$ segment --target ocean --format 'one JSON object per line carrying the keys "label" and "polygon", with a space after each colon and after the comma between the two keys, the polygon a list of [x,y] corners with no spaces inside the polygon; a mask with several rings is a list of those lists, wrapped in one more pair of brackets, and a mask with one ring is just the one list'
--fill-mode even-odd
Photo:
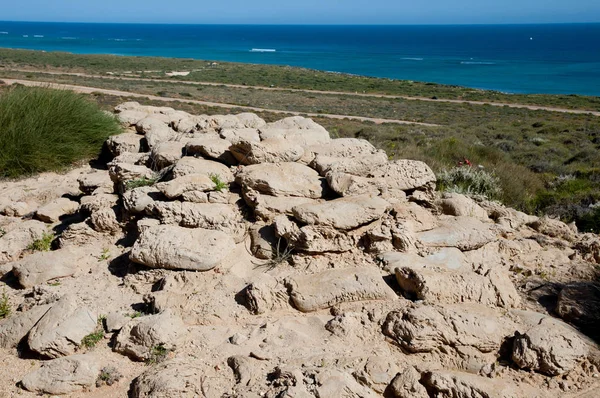
{"label": "ocean", "polygon": [[600,96],[600,24],[486,25],[321,26],[305,25],[187,25],[0,22],[0,47],[83,53],[193,58],[206,60],[266,64],[289,65],[321,70],[369,76],[440,83],[515,93],[575,94]]}

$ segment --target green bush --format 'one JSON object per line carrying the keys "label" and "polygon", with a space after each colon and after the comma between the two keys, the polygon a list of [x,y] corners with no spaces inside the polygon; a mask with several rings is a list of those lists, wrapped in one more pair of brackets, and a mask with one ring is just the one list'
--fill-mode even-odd
{"label": "green bush", "polygon": [[99,154],[105,140],[111,135],[120,133],[121,129],[116,119],[100,110],[97,106],[80,95],[70,91],[18,86],[0,94],[0,177],[12,178],[34,173],[59,170],[78,161],[91,158]]}
{"label": "green bush", "polygon": [[470,195],[475,195],[482,196],[489,199],[495,199],[500,197],[502,193],[499,179],[493,174],[483,169],[465,166],[451,168],[453,169],[444,170],[438,174],[438,187],[440,191],[455,192]]}

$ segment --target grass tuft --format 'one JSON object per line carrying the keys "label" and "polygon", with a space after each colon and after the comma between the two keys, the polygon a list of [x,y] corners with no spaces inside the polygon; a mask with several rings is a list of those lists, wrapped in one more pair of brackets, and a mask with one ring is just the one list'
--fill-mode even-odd
{"label": "grass tuft", "polygon": [[130,190],[136,188],[155,185],[154,184],[159,180],[156,178],[150,178],[142,177],[142,178],[126,181],[125,186],[126,190]]}
{"label": "grass tuft", "polygon": [[35,173],[60,170],[76,162],[97,156],[101,151],[104,141],[111,135],[118,134],[121,130],[116,119],[100,110],[97,105],[88,100],[83,96],[70,91],[45,88],[17,86],[9,89],[0,95],[0,169],[0,177],[14,178]]}
{"label": "grass tuft", "polygon": [[52,243],[55,237],[53,233],[48,232],[43,234],[41,238],[35,240],[30,244],[28,245],[27,249],[34,251],[50,251]]}
{"label": "grass tuft", "polygon": [[0,319],[3,319],[7,317],[11,314],[11,309],[8,297],[5,291],[4,290],[0,299]]}
{"label": "grass tuft", "polygon": [[149,365],[154,365],[159,363],[162,362],[167,359],[169,352],[169,351],[163,344],[159,344],[152,347],[150,353],[150,357],[146,360],[146,364]]}
{"label": "grass tuft", "polygon": [[97,321],[97,328],[93,333],[89,334],[83,338],[81,344],[87,348],[92,348],[96,346],[104,337],[104,330],[103,325],[105,318],[104,316],[100,316]]}
{"label": "grass tuft", "polygon": [[215,184],[214,191],[221,192],[227,189],[228,188],[228,184],[222,180],[220,176],[217,174],[210,174],[210,178],[213,183]]}

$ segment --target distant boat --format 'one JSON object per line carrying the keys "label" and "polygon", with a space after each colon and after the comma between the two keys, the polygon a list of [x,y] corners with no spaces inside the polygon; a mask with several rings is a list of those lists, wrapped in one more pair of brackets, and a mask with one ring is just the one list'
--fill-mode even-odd
{"label": "distant boat", "polygon": [[258,48],[254,48],[249,51],[251,52],[276,52],[276,49],[266,49]]}

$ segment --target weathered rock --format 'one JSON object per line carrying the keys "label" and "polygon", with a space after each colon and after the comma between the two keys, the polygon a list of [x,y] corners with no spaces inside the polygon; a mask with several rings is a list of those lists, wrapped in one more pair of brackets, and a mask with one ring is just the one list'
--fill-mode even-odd
{"label": "weathered rock", "polygon": [[152,148],[150,155],[150,161],[153,166],[153,169],[159,170],[176,163],[182,158],[185,144],[179,141],[165,141],[157,144]]}
{"label": "weathered rock", "polygon": [[250,228],[251,248],[251,253],[256,257],[262,259],[272,259],[277,252],[277,248],[283,249],[284,242],[279,241],[275,232],[275,228],[271,225],[265,226],[255,225]]}
{"label": "weathered rock", "polygon": [[203,383],[203,379],[204,371],[200,364],[185,358],[176,358],[159,364],[148,369],[133,381],[131,390],[133,398],[162,398],[171,397],[192,398],[204,396]]}
{"label": "weathered rock", "polygon": [[584,341],[572,330],[565,324],[549,317],[541,319],[540,323],[528,330],[525,334],[517,335],[514,340],[512,358],[516,365],[521,368],[535,370],[548,375],[555,376],[568,372],[587,356],[588,349]]}
{"label": "weathered rock", "polygon": [[45,362],[37,369],[27,374],[21,381],[22,387],[29,391],[43,394],[68,394],[92,387],[95,383],[100,371],[99,358],[91,354],[86,354],[82,355],[74,355]]}
{"label": "weathered rock", "polygon": [[292,209],[295,218],[303,224],[328,226],[343,230],[353,229],[377,219],[381,218],[389,206],[388,202],[378,197],[362,196],[353,196],[355,197],[342,198],[326,202],[305,204],[297,206]]}
{"label": "weathered rock", "polygon": [[410,352],[430,352],[436,350],[445,352],[458,347],[472,347],[483,353],[494,352],[498,350],[506,337],[514,331],[516,326],[509,318],[501,316],[499,312],[477,305],[460,305],[435,307],[427,305],[413,305],[400,310],[389,312],[383,327],[384,334],[396,340],[401,347]]}
{"label": "weathered rock", "polygon": [[360,233],[349,233],[345,231],[339,231],[331,227],[321,226],[305,226],[300,228],[293,222],[284,215],[275,217],[274,224],[277,236],[285,238],[288,244],[298,250],[310,253],[339,252],[343,252],[351,250],[355,247],[360,237]]}
{"label": "weathered rock", "polygon": [[148,116],[147,112],[139,110],[127,109],[129,110],[124,110],[118,113],[116,116],[120,123],[127,127],[136,125],[139,122]]}
{"label": "weathered rock", "polygon": [[118,156],[126,152],[135,153],[141,152],[143,148],[143,136],[135,133],[125,133],[121,134],[112,136],[107,139],[106,144],[109,150],[113,156]]}
{"label": "weathered rock", "polygon": [[520,398],[524,397],[533,398],[541,398],[546,397],[546,395],[530,386],[501,380],[496,380],[467,373],[452,371],[435,371],[425,373],[421,379],[421,382],[426,388],[429,393],[436,397],[471,398],[477,398],[481,397],[490,398]]}
{"label": "weathered rock", "polygon": [[220,137],[234,144],[235,144],[241,141],[254,142],[259,142],[261,141],[259,133],[256,128],[238,128],[234,129],[228,128],[223,128],[220,132]]}
{"label": "weathered rock", "polygon": [[219,265],[234,248],[235,243],[231,237],[223,232],[198,228],[190,229],[168,225],[163,225],[144,229],[134,245],[130,255],[131,260],[153,268],[184,269],[199,271],[207,271]]}
{"label": "weathered rock", "polygon": [[223,231],[231,235],[238,241],[241,237],[245,235],[246,228],[241,215],[237,208],[231,205],[218,203],[163,202],[156,202],[152,207],[152,213],[158,216],[163,224],[172,224],[190,228],[200,228]]}
{"label": "weathered rock", "polygon": [[600,335],[600,331],[596,330],[600,323],[600,286],[592,283],[575,283],[565,286],[559,293],[555,311],[561,318],[576,325],[588,334]]}
{"label": "weathered rock", "polygon": [[306,149],[318,155],[335,158],[345,158],[350,157],[357,158],[365,155],[369,155],[379,152],[368,140],[353,138],[339,138],[330,140],[328,143],[310,146]]}
{"label": "weathered rock", "polygon": [[83,222],[81,223],[71,224],[63,231],[59,238],[59,247],[64,248],[72,246],[78,247],[90,244],[97,244],[98,241],[102,239],[102,233],[96,231],[89,226],[88,223]]}
{"label": "weathered rock", "polygon": [[257,360],[246,356],[237,355],[228,358],[227,363],[232,370],[236,379],[236,383],[241,385],[248,386],[253,384],[257,381],[259,377],[258,366]]}
{"label": "weathered rock", "polygon": [[334,170],[327,169],[324,173],[329,186],[333,191],[342,196],[369,195],[379,195],[385,190],[383,181],[377,179],[353,175],[348,173],[341,172]]}
{"label": "weathered rock", "polygon": [[276,196],[285,196],[315,198],[320,198],[326,193],[326,185],[315,170],[301,164],[295,163],[280,163],[276,164],[258,164],[245,167],[236,177],[236,182],[241,185],[246,189],[250,188],[261,193]]}
{"label": "weathered rock", "polygon": [[352,397],[371,398],[375,398],[381,396],[372,390],[358,383],[351,375],[342,372],[338,370],[329,368],[324,370],[315,377],[317,388],[317,397],[340,398]]}
{"label": "weathered rock", "polygon": [[152,207],[156,200],[160,199],[162,195],[156,186],[146,186],[142,187],[134,188],[123,193],[122,197],[124,206],[127,211],[133,213],[143,213],[151,210]]}
{"label": "weathered rock", "polygon": [[121,232],[122,228],[117,215],[117,206],[112,208],[103,208],[99,210],[92,213],[90,217],[90,223],[92,227],[95,231],[100,232],[114,234]]}
{"label": "weathered rock", "polygon": [[462,251],[475,250],[496,239],[496,234],[492,231],[491,226],[471,217],[456,217],[443,220],[437,228],[417,234],[417,237],[422,244],[428,247],[456,247]]}
{"label": "weathered rock", "polygon": [[547,216],[544,216],[528,224],[532,228],[538,232],[549,236],[558,238],[563,239],[567,241],[573,241],[575,238],[575,232],[566,224],[558,220],[553,219]]}
{"label": "weathered rock", "polygon": [[209,177],[216,175],[224,182],[228,183],[234,181],[234,176],[228,167],[221,163],[214,161],[190,156],[186,156],[179,160],[172,171],[174,179],[176,178],[191,174],[203,174]]}
{"label": "weathered rock", "polygon": [[23,313],[15,313],[10,317],[0,321],[0,347],[5,348],[16,348],[21,341],[25,338],[34,325],[40,320],[49,309],[51,305],[38,305],[40,306],[35,306],[28,311]]}
{"label": "weathered rock", "polygon": [[115,186],[108,172],[102,171],[96,171],[84,175],[78,178],[79,187],[82,192],[86,194],[91,194],[96,190],[100,188],[112,189]]}
{"label": "weathered rock", "polygon": [[96,195],[83,196],[80,201],[79,210],[88,214],[93,212],[98,211],[104,208],[110,208],[116,206],[119,200],[119,196],[117,195],[105,193],[95,194]]}
{"label": "weathered rock", "polygon": [[404,204],[399,204],[395,205],[391,213],[393,214],[395,220],[400,223],[406,228],[411,231],[420,232],[431,230],[438,226],[438,220],[433,216],[431,212],[415,203],[408,203]]}
{"label": "weathered rock", "polygon": [[123,152],[123,153],[115,157],[109,162],[107,163],[107,167],[109,168],[118,164],[123,164],[123,163],[127,164],[142,165],[147,166],[150,162],[149,163],[150,157],[150,153],[148,152],[133,153],[129,152]]}
{"label": "weathered rock", "polygon": [[416,299],[442,303],[455,303],[468,302],[507,308],[517,307],[521,299],[505,271],[498,269],[490,270],[486,276],[466,271],[446,271],[435,267],[423,268],[405,266],[396,270],[396,278],[405,295]]}
{"label": "weathered rock", "polygon": [[285,284],[268,274],[263,274],[260,279],[250,284],[244,290],[243,295],[248,309],[255,314],[261,314],[279,309],[288,307],[289,297]]}
{"label": "weathered rock", "polygon": [[283,138],[279,137],[274,137],[259,142],[242,140],[232,145],[229,149],[231,152],[240,163],[246,165],[266,163],[297,162],[304,154],[304,150],[302,146],[289,142]]}
{"label": "weathered rock", "polygon": [[384,150],[370,154],[366,154],[358,156],[354,155],[345,157],[335,157],[319,154],[311,161],[310,166],[316,169],[321,175],[325,176],[327,172],[334,171],[338,173],[346,173],[356,176],[369,177],[375,171],[387,165],[388,161],[388,157]]}
{"label": "weathered rock", "polygon": [[115,351],[127,355],[133,359],[142,361],[150,359],[153,354],[153,348],[159,346],[163,347],[167,352],[176,350],[186,333],[186,327],[180,317],[175,314],[172,310],[167,310],[159,314],[146,316],[133,319],[122,328],[117,336],[114,348]]}
{"label": "weathered rock", "polygon": [[270,221],[278,215],[283,214],[293,215],[292,210],[295,206],[310,203],[314,203],[314,199],[302,197],[278,196],[265,195],[251,189],[243,191],[243,197],[246,204],[253,208],[256,216],[266,221]]}
{"label": "weathered rock", "polygon": [[109,174],[112,181],[117,182],[125,182],[133,180],[144,179],[155,179],[155,172],[145,166],[140,165],[126,164],[118,164],[113,166],[109,170]]}
{"label": "weathered rock", "polygon": [[126,316],[119,312],[112,312],[105,316],[104,324],[106,331],[111,332],[117,332],[131,320],[131,317]]}
{"label": "weathered rock", "polygon": [[34,220],[27,220],[0,237],[0,263],[3,263],[16,260],[23,251],[34,241],[41,238],[47,231],[46,225],[42,222]]}
{"label": "weathered rock", "polygon": [[589,233],[585,233],[587,234],[580,235],[575,244],[576,250],[581,254],[582,258],[588,261],[593,262],[600,264],[600,238],[597,234]]}
{"label": "weathered rock", "polygon": [[13,263],[13,272],[22,288],[29,288],[41,284],[53,279],[68,277],[76,273],[84,259],[85,254],[80,250],[76,250],[73,248],[67,248],[54,251],[44,252],[37,252]]}
{"label": "weathered rock", "polygon": [[76,212],[79,208],[79,204],[67,198],[58,198],[48,203],[37,209],[36,216],[39,220],[49,223],[54,223],[59,221],[63,216],[72,214]]}
{"label": "weathered rock", "polygon": [[413,367],[409,366],[396,375],[386,390],[384,396],[392,398],[429,398],[426,388],[420,383],[421,374]]}
{"label": "weathered rock", "polygon": [[150,149],[162,142],[170,141],[176,137],[177,133],[168,126],[166,120],[162,120],[156,115],[151,115],[141,120],[136,123],[136,128],[138,132],[145,134],[145,138]]}
{"label": "weathered rock", "polygon": [[156,188],[168,198],[173,199],[180,197],[187,192],[196,191],[205,192],[213,190],[216,185],[207,174],[189,174],[184,176],[176,178],[167,182],[162,182],[156,185]]}
{"label": "weathered rock", "polygon": [[445,193],[439,201],[438,203],[443,213],[452,216],[466,216],[486,220],[488,219],[488,213],[470,198],[464,195],[456,193]]}
{"label": "weathered rock", "polygon": [[455,248],[443,248],[433,253],[423,257],[413,253],[389,252],[383,254],[378,257],[385,263],[385,269],[387,272],[394,273],[396,268],[407,266],[411,268],[432,268],[430,267],[452,270],[466,269],[469,265],[465,256],[461,251]]}
{"label": "weathered rock", "polygon": [[11,217],[22,217],[32,212],[32,207],[28,203],[21,201],[9,203],[1,209],[0,214]]}
{"label": "weathered rock", "polygon": [[50,308],[35,326],[31,330],[28,337],[28,344],[30,349],[39,354],[49,358],[56,358],[73,354],[80,345],[83,338],[94,331],[97,326],[97,317],[87,308],[79,304],[73,296],[64,296]]}
{"label": "weathered rock", "polygon": [[432,170],[424,162],[412,160],[396,160],[389,163],[385,166],[373,172],[373,177],[376,178],[384,179],[388,189],[410,190],[415,189],[421,189],[436,182],[436,177]]}
{"label": "weathered rock", "polygon": [[275,137],[280,137],[284,138],[290,142],[293,142],[302,146],[310,146],[328,143],[331,141],[329,134],[324,128],[310,119],[304,118],[300,116],[296,116],[283,119],[259,128],[260,136],[262,140]]}
{"label": "weathered rock", "polygon": [[391,379],[398,373],[399,368],[393,359],[377,356],[368,357],[363,369],[353,372],[353,375],[358,382],[370,388],[380,394],[382,394],[386,389]]}
{"label": "weathered rock", "polygon": [[231,165],[237,164],[237,161],[233,155],[229,150],[231,146],[231,142],[216,136],[208,137],[196,138],[189,140],[186,146],[186,153],[189,155],[200,155],[210,159],[214,159],[226,164]]}
{"label": "weathered rock", "polygon": [[396,296],[392,289],[385,283],[378,270],[367,268],[349,268],[324,271],[315,275],[295,276],[286,281],[294,307],[303,312],[310,312],[331,307],[344,302],[371,300],[394,300]]}

